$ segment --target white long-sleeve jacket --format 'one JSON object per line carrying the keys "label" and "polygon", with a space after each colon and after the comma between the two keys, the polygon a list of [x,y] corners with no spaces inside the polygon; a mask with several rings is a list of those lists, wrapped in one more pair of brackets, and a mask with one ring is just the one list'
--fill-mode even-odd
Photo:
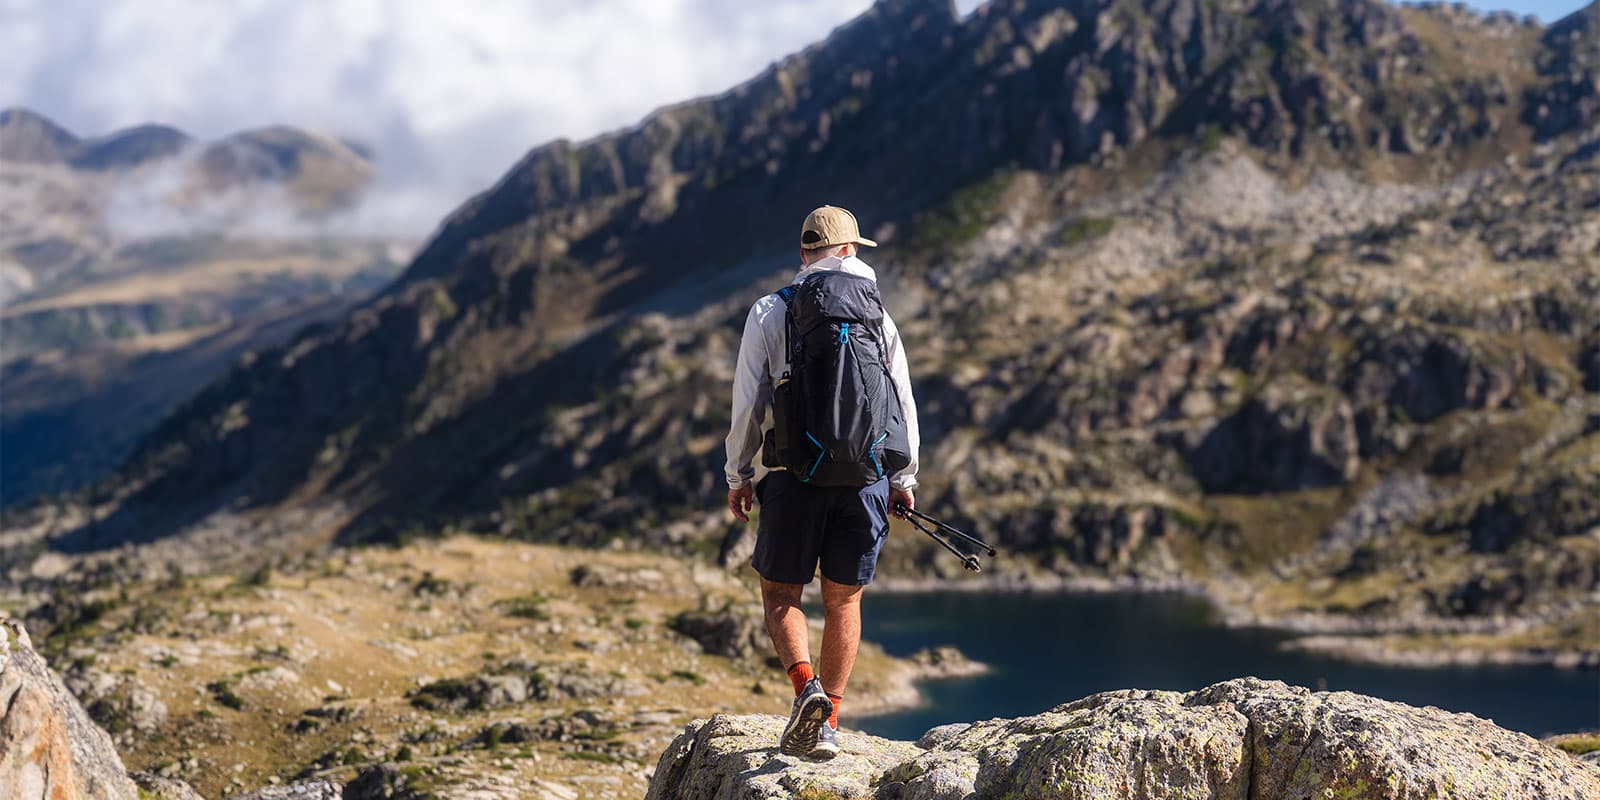
{"label": "white long-sleeve jacket", "polygon": [[[727,462],[724,468],[729,488],[738,489],[751,481],[755,473],[753,461],[771,424],[769,417],[775,376],[782,376],[788,369],[785,341],[786,306],[774,293],[758,299],[750,310],[745,323],[732,391],[732,424],[726,443]],[[886,311],[883,321],[884,344],[890,361],[890,375],[896,389],[907,426],[910,464],[889,477],[892,487],[908,490],[915,487],[918,468],[919,434],[918,422],[905,353],[895,324]],[[800,270],[793,281],[797,282],[814,273],[827,270],[838,270],[876,280],[875,271],[858,257],[834,257],[820,260]]]}

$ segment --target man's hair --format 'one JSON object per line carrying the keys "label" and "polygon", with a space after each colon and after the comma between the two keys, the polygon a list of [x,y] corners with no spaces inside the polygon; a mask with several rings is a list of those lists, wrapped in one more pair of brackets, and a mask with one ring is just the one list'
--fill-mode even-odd
{"label": "man's hair", "polygon": [[843,243],[841,244],[806,250],[806,255],[803,260],[808,264],[812,263],[831,256],[839,255],[843,249],[849,245],[849,243]]}

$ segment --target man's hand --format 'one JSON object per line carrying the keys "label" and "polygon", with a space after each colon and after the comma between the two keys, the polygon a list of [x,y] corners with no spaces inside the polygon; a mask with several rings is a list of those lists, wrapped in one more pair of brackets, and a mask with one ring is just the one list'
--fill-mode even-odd
{"label": "man's hand", "polygon": [[902,505],[908,508],[915,509],[915,499],[912,490],[902,489],[891,487],[889,493],[889,504],[891,512],[896,516],[903,519],[907,516],[897,510]]}
{"label": "man's hand", "polygon": [[743,522],[749,522],[748,512],[753,508],[754,495],[753,484],[748,483],[737,489],[730,489],[728,493],[728,506],[734,517]]}

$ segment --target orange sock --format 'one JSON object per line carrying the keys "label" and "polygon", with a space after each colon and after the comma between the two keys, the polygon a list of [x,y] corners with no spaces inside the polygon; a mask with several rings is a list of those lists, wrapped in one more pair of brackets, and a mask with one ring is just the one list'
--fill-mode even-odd
{"label": "orange sock", "polygon": [[793,685],[796,698],[800,695],[804,687],[814,676],[811,663],[807,661],[799,661],[787,668],[787,672]]}
{"label": "orange sock", "polygon": [[842,695],[827,693],[827,695],[832,702],[832,712],[828,720],[830,726],[837,729],[838,725],[838,715],[840,707],[842,703]]}

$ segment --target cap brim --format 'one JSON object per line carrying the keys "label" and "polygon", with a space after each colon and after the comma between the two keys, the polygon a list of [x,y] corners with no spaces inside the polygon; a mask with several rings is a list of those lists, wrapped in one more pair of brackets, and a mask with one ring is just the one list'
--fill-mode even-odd
{"label": "cap brim", "polygon": [[871,247],[877,247],[879,243],[864,237],[858,237],[855,243]]}

